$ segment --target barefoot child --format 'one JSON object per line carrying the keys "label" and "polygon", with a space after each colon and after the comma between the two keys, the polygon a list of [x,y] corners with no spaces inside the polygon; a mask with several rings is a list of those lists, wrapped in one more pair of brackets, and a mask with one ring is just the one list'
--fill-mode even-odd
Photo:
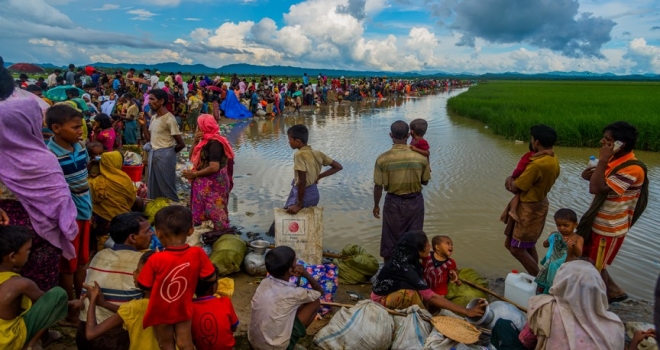
{"label": "barefoot child", "polygon": [[[195,293],[197,298],[193,300],[192,333],[193,337],[193,341],[197,350],[229,350],[233,349],[236,342],[233,334],[238,327],[239,321],[230,298],[226,297],[216,297],[214,294],[218,288],[218,281],[205,281],[198,281]],[[216,274],[219,272],[216,266]]]}
{"label": "barefoot child", "polygon": [[32,280],[22,277],[17,272],[26,264],[32,244],[32,236],[27,228],[19,226],[0,226],[0,253],[1,257],[0,272],[0,349],[16,350],[35,346],[38,339],[47,328],[53,326],[67,315],[67,306],[75,307],[80,305],[78,300],[67,303],[67,294],[61,287],[55,287],[44,293]]}
{"label": "barefoot child", "polygon": [[[307,271],[302,265],[296,265],[296,255],[293,249],[287,246],[279,246],[266,253],[265,260],[266,268],[270,276],[264,279],[259,285],[251,301],[251,319],[248,331],[248,339],[251,346],[256,350],[276,350],[293,349],[300,338],[305,336],[306,330],[315,318],[321,305],[319,299],[324,292],[321,286]],[[304,277],[309,281],[313,290],[298,287],[289,281],[291,276]]]}
{"label": "barefoot child", "polygon": [[[141,299],[134,299],[119,306],[117,312],[105,320],[101,324],[97,324],[96,313],[97,305],[103,307],[109,306],[104,297],[100,287],[95,280],[93,286],[83,285],[87,291],[86,297],[90,300],[87,312],[86,333],[86,339],[92,340],[121,325],[127,330],[130,338],[130,350],[158,350],[159,347],[154,334],[153,327],[143,328],[143,319],[149,303],[151,292],[150,290],[144,290],[144,297]],[[141,256],[133,275],[136,287],[137,287],[137,278],[146,263],[154,253],[153,251],[147,251]]]}
{"label": "barefoot child", "polygon": [[432,239],[433,252],[423,259],[424,275],[424,279],[432,291],[441,296],[447,295],[449,282],[455,283],[459,285],[462,283],[458,280],[457,266],[456,262],[450,258],[453,252],[453,241],[447,236],[434,236]]}
{"label": "barefoot child", "polygon": [[560,209],[555,213],[554,217],[558,232],[553,232],[548,239],[543,242],[544,247],[549,248],[547,254],[541,262],[541,268],[535,280],[538,286],[538,293],[548,294],[553,282],[556,272],[564,262],[568,262],[582,256],[582,252],[584,239],[574,232],[578,225],[576,213],[570,209]]}
{"label": "barefoot child", "polygon": [[[526,169],[528,164],[531,162],[531,158],[540,156],[544,154],[550,155],[554,155],[554,150],[547,150],[536,152],[533,149],[530,141],[529,148],[530,151],[524,154],[519,161],[511,176],[512,179],[514,180],[521,176]],[[500,221],[506,223],[509,216],[515,221],[519,221],[517,214],[517,208],[520,201],[520,194],[515,194],[503,213],[500,218]]]}
{"label": "barefoot child", "polygon": [[153,291],[143,322],[144,328],[152,326],[161,349],[174,350],[175,346],[180,350],[190,350],[194,349],[191,332],[192,306],[192,300],[198,280],[213,281],[217,278],[214,267],[202,249],[198,247],[190,247],[186,242],[186,238],[194,232],[192,213],[188,208],[181,206],[169,206],[162,209],[156,214],[154,223],[157,236],[164,247],[164,251],[156,254],[148,260],[138,278],[138,284],[140,289]]}
{"label": "barefoot child", "polygon": [[426,120],[422,119],[416,119],[410,122],[410,128],[412,140],[411,139],[410,145],[411,149],[416,152],[424,156],[428,159],[430,154],[430,147],[427,141],[423,138],[428,128],[428,124]]}

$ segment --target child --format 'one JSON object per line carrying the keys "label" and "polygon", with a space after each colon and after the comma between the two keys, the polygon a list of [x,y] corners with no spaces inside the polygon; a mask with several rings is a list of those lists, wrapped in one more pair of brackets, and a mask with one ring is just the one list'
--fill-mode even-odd
{"label": "child", "polygon": [[434,236],[432,240],[433,253],[424,258],[423,264],[424,268],[424,279],[432,291],[441,296],[447,295],[448,291],[448,285],[450,281],[460,286],[461,282],[458,280],[457,267],[456,262],[450,258],[453,252],[453,241],[447,236]]}
{"label": "child", "polygon": [[[290,147],[299,151],[294,154],[294,179],[292,183],[292,189],[285,205],[288,213],[295,214],[303,208],[315,206],[319,203],[320,198],[317,186],[318,181],[324,178],[332,175],[343,169],[342,165],[318,150],[313,150],[308,144],[309,131],[305,125],[298,124],[288,128],[287,133]],[[321,173],[322,166],[329,166],[332,168]]]}
{"label": "child", "polygon": [[0,265],[0,324],[0,349],[21,349],[35,346],[39,338],[47,328],[53,326],[67,315],[67,305],[71,307],[79,307],[79,301],[75,300],[67,303],[67,294],[61,287],[55,287],[44,293],[32,280],[22,277],[17,273],[27,262],[32,244],[32,236],[27,228],[19,226],[0,226],[0,254],[2,258]]}
{"label": "child", "polygon": [[[82,113],[73,108],[66,105],[56,105],[49,108],[46,113],[46,120],[48,128],[52,130],[54,135],[47,145],[57,158],[70,189],[73,201],[77,209],[77,221],[79,233],[72,242],[76,250],[76,258],[67,261],[62,259],[60,266],[61,280],[62,287],[66,290],[70,300],[79,299],[86,272],[84,268],[78,268],[85,266],[89,261],[90,222],[92,214],[92,204],[88,181],[88,169],[89,158],[86,148],[81,145],[82,127],[84,121]],[[76,326],[78,322],[77,315],[69,315],[66,320],[71,326]]]}
{"label": "child", "polygon": [[[213,296],[218,287],[218,281],[210,281],[210,282],[199,280],[195,292],[197,298],[193,300],[192,333],[194,343],[197,350],[232,350],[236,342],[233,335],[238,326],[239,322],[230,298]],[[216,274],[219,272],[216,266]]]}
{"label": "child", "polygon": [[[140,299],[134,299],[119,306],[117,312],[105,320],[101,324],[97,324],[96,313],[96,305],[106,307],[108,303],[104,298],[100,287],[96,281],[93,286],[84,285],[87,292],[86,296],[89,300],[89,306],[87,310],[86,337],[88,340],[92,340],[121,325],[127,330],[130,338],[130,350],[158,350],[159,347],[154,334],[153,327],[143,328],[143,319],[147,309],[150,300],[151,290],[143,290],[144,294],[144,298]],[[154,255],[154,251],[147,251],[140,258],[133,275],[134,281],[137,288],[137,278],[148,260]]]}
{"label": "child", "polygon": [[197,121],[201,108],[202,103],[200,99],[196,95],[194,91],[188,91],[187,95],[188,99],[187,104],[187,123],[189,127],[193,134],[196,132],[197,126]]}
{"label": "child", "polygon": [[300,114],[300,110],[302,103],[301,98],[301,94],[294,96],[294,110],[298,116]]}
{"label": "child", "polygon": [[[276,349],[293,349],[298,340],[305,336],[307,328],[316,317],[320,304],[319,299],[324,292],[322,288],[316,280],[310,276],[306,269],[301,265],[296,265],[296,255],[293,249],[287,246],[279,246],[269,251],[265,257],[266,270],[270,275],[259,284],[251,302],[251,319],[248,331],[248,339],[250,344],[255,350]],[[291,276],[304,277],[310,282],[314,290],[310,290],[297,286],[289,281]]]}
{"label": "child", "polygon": [[196,285],[199,279],[207,281],[213,281],[217,278],[214,267],[202,249],[198,247],[190,247],[186,242],[186,238],[194,232],[192,213],[188,208],[181,206],[169,206],[162,209],[156,214],[154,224],[157,236],[164,247],[164,251],[153,256],[145,265],[138,278],[139,288],[153,291],[143,322],[143,327],[153,326],[155,335],[162,349],[171,350],[175,349],[175,345],[180,350],[192,350],[194,347],[191,334],[192,301]]}
{"label": "child", "polygon": [[95,159],[101,155],[104,151],[104,149],[103,144],[97,141],[93,142],[91,142],[87,144],[87,151],[90,159]]}
{"label": "child", "polygon": [[[535,152],[530,141],[529,146],[529,152],[525,153],[521,158],[517,166],[510,177],[514,180],[521,176],[526,169],[527,165],[531,162],[531,158],[540,156],[545,154],[550,155],[554,155],[554,150],[547,150],[539,152]],[[517,214],[517,209],[520,199],[520,194],[515,194],[503,213],[500,218],[500,221],[507,223],[509,215],[514,221],[519,221]]]}
{"label": "child", "polygon": [[410,127],[411,135],[412,139],[410,143],[410,148],[414,151],[428,158],[429,160],[430,151],[430,147],[427,141],[423,137],[427,131],[428,125],[427,121],[423,119],[416,119],[410,122]]}
{"label": "child", "polygon": [[559,209],[554,215],[554,217],[558,232],[553,232],[548,239],[543,242],[544,247],[549,248],[547,254],[541,262],[541,268],[535,280],[538,285],[538,293],[548,294],[549,290],[552,285],[555,275],[560,266],[565,262],[571,261],[582,256],[582,252],[584,241],[582,237],[574,232],[578,225],[577,215],[572,209]]}

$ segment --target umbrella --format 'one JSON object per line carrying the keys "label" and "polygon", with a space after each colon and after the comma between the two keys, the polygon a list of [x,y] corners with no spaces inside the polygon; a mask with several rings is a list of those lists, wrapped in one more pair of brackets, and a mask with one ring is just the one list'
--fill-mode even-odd
{"label": "umbrella", "polygon": [[209,85],[211,86],[207,86],[206,89],[218,92],[222,92],[222,88],[217,86]]}
{"label": "umbrella", "polygon": [[302,92],[299,90],[295,92],[291,95],[294,97],[298,96],[302,96]]}
{"label": "umbrella", "polygon": [[86,92],[81,89],[70,85],[62,85],[64,86],[59,86],[49,89],[42,94],[47,98],[55,102],[58,102],[67,100],[66,90],[73,88],[78,89],[80,97]]}
{"label": "umbrella", "polygon": [[10,70],[15,71],[23,73],[39,73],[44,72],[44,69],[36,65],[27,63],[16,63],[7,68]]}
{"label": "umbrella", "polygon": [[129,78],[128,80],[136,82],[142,84],[150,84],[147,80],[140,78]]}

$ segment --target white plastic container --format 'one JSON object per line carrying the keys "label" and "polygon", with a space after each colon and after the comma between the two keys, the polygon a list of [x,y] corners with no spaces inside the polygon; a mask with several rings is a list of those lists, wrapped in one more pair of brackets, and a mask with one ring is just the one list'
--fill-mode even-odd
{"label": "white plastic container", "polygon": [[595,156],[591,155],[587,167],[588,168],[593,168],[597,166],[598,162],[598,161]]}
{"label": "white plastic container", "polygon": [[521,273],[515,270],[507,275],[505,282],[505,288],[504,297],[527,309],[529,298],[536,295],[537,284],[534,281],[535,277],[525,273]]}
{"label": "white plastic container", "polygon": [[285,245],[291,247],[296,253],[297,258],[311,265],[317,265],[322,263],[323,245],[323,207],[311,207],[304,208],[294,215],[288,214],[285,209],[278,208],[274,209],[275,227],[275,245],[280,246]]}

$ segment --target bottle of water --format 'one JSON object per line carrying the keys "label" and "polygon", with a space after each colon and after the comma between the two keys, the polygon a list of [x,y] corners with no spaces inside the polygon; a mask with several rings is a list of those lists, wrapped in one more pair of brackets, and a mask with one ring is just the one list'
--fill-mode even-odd
{"label": "bottle of water", "polygon": [[226,207],[231,208],[230,211],[232,213],[237,213],[238,211],[238,199],[236,195],[232,192],[230,192],[229,197],[229,201],[230,203],[231,204]]}
{"label": "bottle of water", "polygon": [[598,163],[598,159],[596,159],[596,157],[592,155],[589,160],[587,168],[592,168],[596,167]]}

